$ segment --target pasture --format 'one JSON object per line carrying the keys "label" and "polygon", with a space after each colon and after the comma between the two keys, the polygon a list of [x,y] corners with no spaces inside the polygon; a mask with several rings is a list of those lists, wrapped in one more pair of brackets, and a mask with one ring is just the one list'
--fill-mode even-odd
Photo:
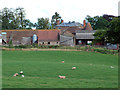
{"label": "pasture", "polygon": [[[2,84],[3,88],[117,88],[118,86],[118,56],[112,55],[102,54],[93,52],[75,51],[3,51],[2,54],[2,74],[3,80]],[[22,70],[24,72],[24,76],[26,77],[22,77],[19,75],[15,77],[12,76],[16,73],[18,73]],[[67,77],[65,79],[61,79],[57,76],[62,75]],[[77,69],[73,70],[72,69],[73,65]],[[61,63],[61,61],[64,61],[64,63]]]}

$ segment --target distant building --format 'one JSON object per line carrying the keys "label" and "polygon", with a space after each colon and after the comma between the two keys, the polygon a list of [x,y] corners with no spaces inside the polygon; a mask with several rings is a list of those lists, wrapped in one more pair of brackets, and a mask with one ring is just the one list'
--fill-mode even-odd
{"label": "distant building", "polygon": [[59,37],[60,33],[60,30],[38,30],[38,35],[37,33],[38,37],[38,45],[59,45],[60,39],[59,40],[60,35]]}
{"label": "distant building", "polygon": [[3,36],[2,40],[7,44],[9,44],[10,41],[12,41],[12,44],[15,45],[29,45],[33,44],[33,40],[33,39],[35,35],[37,36],[37,40],[35,41],[34,42],[39,44],[40,45],[59,45],[59,40],[60,42],[59,38],[60,30],[59,30],[55,29],[57,30],[2,30],[2,33],[6,33],[7,34],[2,34],[2,38]]}
{"label": "distant building", "polygon": [[55,26],[58,28],[56,29],[61,29],[60,42],[61,45],[68,45],[72,46],[77,45],[87,45],[91,43],[92,43],[93,39],[94,41],[94,37],[93,34],[97,31],[93,30],[94,29],[90,26],[92,25],[88,22],[86,23],[85,19],[83,22],[83,24],[72,22],[74,23],[65,23],[63,22],[62,24]]}
{"label": "distant building", "polygon": [[65,23],[62,21],[61,25],[58,20],[57,23],[56,28],[58,29],[52,29],[54,30],[49,29],[45,30],[2,30],[2,40],[4,43],[5,44],[9,44],[9,42],[12,42],[13,45],[30,45],[34,43],[37,43],[39,45],[66,45],[70,46],[81,45],[86,45],[90,44],[94,40],[94,36],[93,35],[96,31],[92,29],[92,28],[89,22],[86,23],[86,22],[84,19],[83,24],[74,22],[71,22]]}

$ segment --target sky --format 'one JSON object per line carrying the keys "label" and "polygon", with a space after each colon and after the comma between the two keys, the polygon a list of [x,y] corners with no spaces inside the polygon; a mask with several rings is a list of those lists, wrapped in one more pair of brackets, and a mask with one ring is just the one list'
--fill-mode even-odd
{"label": "sky", "polygon": [[118,16],[118,3],[120,0],[0,0],[0,10],[5,7],[10,8],[14,8],[21,7],[25,9],[26,15],[26,19],[28,19],[32,22],[34,23],[38,21],[36,20],[39,18],[47,18],[51,19],[52,15],[56,14],[54,13],[57,12],[58,12],[64,21],[65,22],[71,21],[75,21],[78,22],[83,23],[83,21],[87,15],[89,15],[93,17],[98,15],[101,16],[104,14],[106,14]]}

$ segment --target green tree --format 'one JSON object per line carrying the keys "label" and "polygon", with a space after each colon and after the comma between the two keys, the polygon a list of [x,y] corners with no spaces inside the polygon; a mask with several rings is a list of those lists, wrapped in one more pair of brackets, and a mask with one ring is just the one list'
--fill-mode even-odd
{"label": "green tree", "polygon": [[51,23],[53,26],[57,25],[56,21],[57,23],[57,20],[59,20],[61,21],[62,20],[60,14],[59,15],[56,11],[55,13],[56,14],[52,16]]}
{"label": "green tree", "polygon": [[94,30],[98,30],[107,29],[109,25],[109,23],[105,18],[104,20],[103,16],[96,16],[92,17],[88,15],[87,14],[86,19],[87,21],[91,23],[91,25]]}
{"label": "green tree", "polygon": [[106,30],[99,30],[95,32],[96,33],[92,35],[96,38],[92,41],[95,43],[100,42],[104,44],[105,41],[106,43]]}
{"label": "green tree", "polygon": [[33,25],[33,24],[29,19],[25,19],[24,21],[23,19],[23,28],[28,29],[32,29]]}
{"label": "green tree", "polygon": [[114,18],[110,23],[109,29],[108,29],[106,34],[107,42],[115,44],[119,44],[120,46],[120,18]]}
{"label": "green tree", "polygon": [[30,28],[28,29],[32,28],[33,25],[32,22],[31,23],[29,19],[25,19],[25,12],[24,8],[15,8],[17,9],[10,8],[10,9],[5,7],[5,8],[2,9],[1,14],[2,12],[1,18],[2,16],[2,22],[1,20],[2,24],[2,29],[27,29]]}
{"label": "green tree", "polygon": [[47,29],[48,28],[49,18],[38,18],[38,21],[39,22],[35,23],[34,27],[35,25],[37,29]]}
{"label": "green tree", "polygon": [[17,9],[16,7],[15,13],[16,11],[15,16],[16,14],[16,20],[18,24],[19,22],[19,28],[22,29],[23,29],[24,25],[25,16],[25,12],[24,8],[22,8],[18,7]]}

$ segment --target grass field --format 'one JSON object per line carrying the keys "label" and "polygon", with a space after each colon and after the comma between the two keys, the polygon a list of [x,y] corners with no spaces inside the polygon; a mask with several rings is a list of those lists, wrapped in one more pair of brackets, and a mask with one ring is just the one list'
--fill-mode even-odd
{"label": "grass field", "polygon": [[[93,52],[71,51],[67,52],[69,51],[3,51],[2,53],[3,63],[2,61],[3,69],[2,67],[3,73],[3,88],[114,88],[118,87],[118,56],[102,54]],[[13,74],[18,72],[23,69],[25,77],[23,79],[21,76],[13,77]],[[66,79],[61,79],[57,76],[59,75],[65,75],[66,77]],[[76,66],[76,70],[72,70],[72,66]],[[61,61],[65,61],[65,63],[61,63]],[[111,68],[112,65],[115,68]]]}

